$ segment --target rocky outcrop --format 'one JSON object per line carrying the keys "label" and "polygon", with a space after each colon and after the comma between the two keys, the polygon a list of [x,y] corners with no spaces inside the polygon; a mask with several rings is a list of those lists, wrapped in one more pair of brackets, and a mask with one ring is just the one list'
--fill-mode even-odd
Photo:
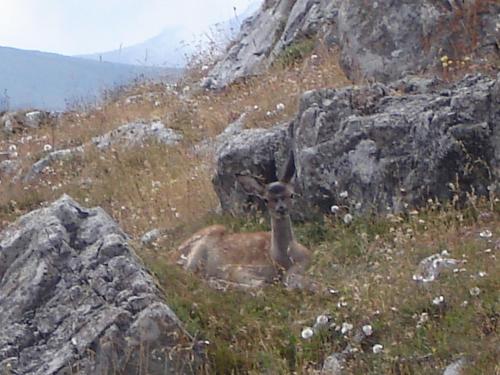
{"label": "rocky outcrop", "polygon": [[65,196],[49,206],[27,214],[0,234],[0,373],[44,375],[77,373],[86,374],[173,374],[194,372],[196,354],[192,349],[192,341],[173,312],[165,303],[157,286],[127,243],[127,237],[110,217],[101,209],[84,209],[69,197]]}
{"label": "rocky outcrop", "polygon": [[213,180],[215,189],[219,197],[223,210],[228,211],[238,212],[247,201],[248,195],[236,182],[236,174],[249,174],[257,176],[262,176],[264,180],[269,182],[277,180],[279,173],[277,166],[284,164],[289,148],[288,142],[289,136],[288,132],[289,124],[282,124],[270,129],[252,129],[244,130],[225,140],[218,150],[217,157],[217,170]]}
{"label": "rocky outcrop", "polygon": [[[105,151],[112,147],[121,146],[140,146],[149,141],[153,141],[168,145],[173,145],[177,143],[182,139],[182,135],[169,128],[166,128],[162,122],[140,123],[132,123],[123,125],[107,133],[92,139],[92,144],[100,150]],[[83,155],[88,144],[67,149],[53,151],[48,153],[32,165],[23,178],[23,182],[30,182],[39,177],[41,173],[56,162],[67,161]],[[0,172],[10,166],[5,163],[3,169],[0,164]]]}
{"label": "rocky outcrop", "polygon": [[172,145],[177,143],[182,139],[182,135],[167,127],[162,123],[158,121],[156,121],[149,123],[142,123],[142,122],[126,124],[119,127],[104,135],[93,138],[92,142],[99,150],[104,150],[117,145],[127,146],[140,145],[149,140],[168,145]]}
{"label": "rocky outcrop", "polygon": [[17,130],[22,130],[27,128],[32,129],[36,129],[44,125],[50,124],[56,120],[57,114],[44,111],[37,111],[31,111],[25,112],[21,111],[17,112],[6,112],[0,116],[0,130],[9,133],[15,132]]}
{"label": "rocky outcrop", "polygon": [[26,175],[25,175],[23,180],[26,182],[32,181],[42,173],[46,168],[50,166],[54,163],[58,161],[65,161],[70,160],[78,156],[83,155],[84,151],[84,147],[82,146],[69,149],[65,149],[54,151],[49,153],[44,157],[34,163]]}
{"label": "rocky outcrop", "polygon": [[473,53],[481,56],[491,53],[498,53],[500,42],[497,25],[499,20],[500,2],[478,0],[466,1],[402,0],[399,1],[383,0],[367,2],[363,0],[341,1],[337,22],[342,65],[348,76],[355,79],[366,78],[386,82],[397,79],[406,74],[418,72],[437,65],[440,56],[448,55],[456,62]]}
{"label": "rocky outcrop", "polygon": [[425,204],[428,199],[450,200],[455,196],[465,200],[467,192],[483,196],[500,189],[500,81],[478,75],[467,77],[460,82],[440,89],[433,80],[406,79],[389,86],[378,84],[359,87],[355,86],[337,90],[329,89],[307,92],[302,96],[299,112],[291,127],[291,138],[283,126],[265,130],[247,130],[220,149],[214,186],[225,209],[234,209],[247,199],[239,194],[233,174],[247,170],[263,177],[269,183],[282,166],[284,158],[276,158],[276,151],[287,149],[292,142],[297,171],[295,186],[300,196],[298,210],[303,211],[304,207],[315,207],[328,213],[333,205],[363,212],[396,212]]}
{"label": "rocky outcrop", "polygon": [[315,36],[320,30],[327,34],[332,29],[336,19],[338,5],[340,1],[312,0],[270,0],[264,2],[261,8],[255,15],[244,22],[235,43],[229,48],[224,56],[209,74],[209,79],[205,81],[205,86],[216,88],[224,86],[238,79],[258,74],[271,65],[284,49],[293,43],[305,38]]}
{"label": "rocky outcrop", "polygon": [[309,38],[320,43],[340,48],[342,66],[351,79],[374,79],[385,82],[400,78],[410,72],[416,72],[438,65],[440,56],[446,55],[456,61],[472,54],[479,56],[498,53],[500,46],[498,30],[500,2],[476,0],[468,1],[404,0],[400,1],[384,0],[375,1],[355,0],[266,0],[260,11],[243,24],[240,34],[204,82],[205,87],[220,88],[236,80],[257,74],[265,70],[290,46],[296,45]]}

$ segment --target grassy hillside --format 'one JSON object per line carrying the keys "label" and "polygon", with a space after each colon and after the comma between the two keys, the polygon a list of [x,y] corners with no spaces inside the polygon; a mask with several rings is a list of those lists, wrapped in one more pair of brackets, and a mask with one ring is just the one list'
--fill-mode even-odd
{"label": "grassy hillside", "polygon": [[[496,197],[481,201],[472,197],[462,209],[434,201],[411,215],[358,218],[349,226],[333,217],[322,217],[315,222],[297,223],[297,238],[314,251],[314,262],[308,273],[328,290],[322,294],[290,292],[277,285],[251,293],[231,290],[224,293],[210,289],[197,277],[187,274],[175,264],[176,246],[196,229],[210,223],[224,223],[237,232],[268,228],[267,219],[258,217],[238,218],[217,215],[215,211],[218,203],[210,182],[213,169],[212,156],[194,152],[194,146],[201,140],[215,136],[243,112],[247,112],[246,127],[265,127],[290,118],[296,113],[299,94],[308,89],[345,86],[349,83],[338,66],[336,53],[298,49],[288,54],[266,75],[231,87],[219,93],[210,93],[192,88],[202,73],[194,69],[178,90],[191,93],[187,97],[160,85],[139,85],[118,93],[100,108],[65,114],[56,126],[33,131],[29,134],[0,135],[0,152],[15,144],[25,169],[45,154],[44,145],[59,149],[86,143],[93,137],[127,122],[140,119],[159,120],[185,135],[179,146],[147,145],[133,149],[116,148],[102,153],[91,149],[82,157],[55,165],[44,172],[39,181],[29,184],[2,178],[0,185],[0,230],[22,214],[67,193],[87,206],[103,206],[136,241],[147,230],[162,228],[165,234],[149,248],[142,247],[135,241],[137,252],[157,277],[169,303],[193,335],[209,342],[206,373],[215,374],[313,374],[318,372],[325,357],[351,344],[357,351],[347,363],[347,374],[441,374],[445,366],[465,354],[469,360],[468,372],[472,374],[498,374],[500,357],[498,333],[500,272],[497,256],[500,249],[500,203]],[[411,278],[420,259],[445,250],[461,262],[456,271],[451,270],[438,281],[425,287],[416,284]],[[319,314],[329,315],[332,328],[307,339],[301,337],[302,329],[312,325]],[[373,327],[373,336],[360,346],[354,338],[355,331],[368,324]],[[146,93],[141,101],[127,102],[124,98]],[[345,324],[354,329],[343,333],[337,328]],[[372,347],[377,344],[383,345],[383,351],[375,354]],[[275,112],[278,103],[284,103],[285,111]],[[484,239],[479,233],[490,230],[492,235]]]}

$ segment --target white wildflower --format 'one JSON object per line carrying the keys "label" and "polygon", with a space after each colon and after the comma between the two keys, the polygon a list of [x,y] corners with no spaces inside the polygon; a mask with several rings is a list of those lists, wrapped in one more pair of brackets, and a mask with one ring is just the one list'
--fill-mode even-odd
{"label": "white wildflower", "polygon": [[306,340],[311,338],[313,336],[314,332],[311,327],[307,327],[303,329],[301,333],[301,337]]}
{"label": "white wildflower", "polygon": [[362,328],[362,330],[366,337],[367,336],[371,336],[373,334],[373,330],[372,326],[368,324],[369,325],[364,325]]}
{"label": "white wildflower", "polygon": [[276,106],[276,110],[279,112],[283,112],[285,109],[285,105],[282,103],[278,103]]}
{"label": "white wildflower", "polygon": [[43,148],[44,151],[46,152],[50,152],[52,150],[52,146],[49,144],[45,144]]}
{"label": "white wildflower", "polygon": [[483,278],[487,276],[487,273],[483,271],[480,271],[478,274],[479,277]]}
{"label": "white wildflower", "polygon": [[340,209],[340,207],[336,205],[332,205],[330,209],[330,211],[334,214],[338,213]]}
{"label": "white wildflower", "polygon": [[353,325],[349,323],[345,322],[342,325],[341,332],[342,334],[346,334],[347,333],[353,329]]}
{"label": "white wildflower", "polygon": [[432,302],[435,305],[442,305],[440,304],[444,303],[444,298],[441,294],[441,296],[434,298]]}
{"label": "white wildflower", "polygon": [[470,295],[476,297],[474,296],[478,296],[481,292],[480,288],[476,287],[469,289],[469,291]]}
{"label": "white wildflower", "polygon": [[444,250],[441,252],[441,256],[445,257],[449,257],[451,254],[447,251],[449,250]]}
{"label": "white wildflower", "polygon": [[316,324],[320,325],[324,325],[328,323],[329,319],[330,318],[326,315],[322,315],[324,314],[320,315],[316,318]]}
{"label": "white wildflower", "polygon": [[429,320],[429,316],[428,313],[422,313],[419,318],[419,321],[417,323],[417,328],[419,328],[425,323]]}
{"label": "white wildflower", "polygon": [[17,150],[17,146],[12,144],[13,145],[9,145],[9,149],[8,147],[9,152],[15,152]]}
{"label": "white wildflower", "polygon": [[481,232],[480,233],[480,237],[483,238],[491,238],[492,236],[492,232],[489,230],[485,230]]}
{"label": "white wildflower", "polygon": [[343,220],[345,224],[350,224],[353,220],[353,216],[349,213],[344,216]]}
{"label": "white wildflower", "polygon": [[339,196],[342,198],[347,198],[349,194],[348,195],[348,191],[345,191],[341,192]]}
{"label": "white wildflower", "polygon": [[316,321],[313,327],[313,330],[316,332],[320,331],[326,328],[329,322],[330,318],[326,315],[322,315],[324,314],[320,315],[316,318]]}
{"label": "white wildflower", "polygon": [[383,345],[379,344],[377,344],[373,346],[372,350],[374,354],[378,354],[382,352],[384,348]]}

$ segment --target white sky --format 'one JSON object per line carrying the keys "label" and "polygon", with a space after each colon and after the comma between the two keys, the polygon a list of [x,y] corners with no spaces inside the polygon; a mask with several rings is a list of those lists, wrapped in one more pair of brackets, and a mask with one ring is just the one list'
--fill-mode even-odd
{"label": "white sky", "polygon": [[122,44],[126,46],[141,42],[160,33],[164,28],[180,26],[186,33],[186,38],[195,33],[200,33],[216,22],[231,18],[235,13],[233,7],[236,7],[236,14],[243,13],[252,0],[0,0],[0,46],[46,51],[72,55],[106,51],[116,49]]}

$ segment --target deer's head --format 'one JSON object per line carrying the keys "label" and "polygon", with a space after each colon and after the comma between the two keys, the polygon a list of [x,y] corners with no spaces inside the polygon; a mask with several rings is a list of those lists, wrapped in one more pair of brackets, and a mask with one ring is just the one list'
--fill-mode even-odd
{"label": "deer's head", "polygon": [[286,165],[285,170],[281,178],[277,181],[266,184],[260,179],[256,177],[248,175],[237,175],[236,178],[247,194],[259,197],[264,201],[271,215],[276,218],[282,218],[289,215],[292,204],[292,200],[294,195],[294,190],[290,182],[295,173],[295,166],[293,154],[291,153]]}

